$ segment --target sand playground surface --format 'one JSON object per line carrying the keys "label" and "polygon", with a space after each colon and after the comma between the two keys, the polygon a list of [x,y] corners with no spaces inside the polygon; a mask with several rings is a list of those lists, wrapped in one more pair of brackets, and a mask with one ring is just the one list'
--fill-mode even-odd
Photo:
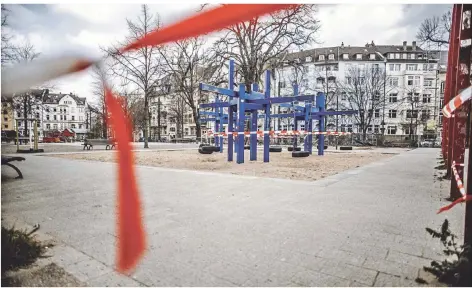
{"label": "sand playground surface", "polygon": [[[241,175],[298,180],[313,181],[327,177],[349,169],[351,169],[394,156],[396,154],[391,154],[381,153],[373,151],[368,153],[327,153],[323,156],[318,156],[315,154],[305,158],[292,158],[291,153],[284,148],[283,152],[279,153],[270,153],[270,163],[263,163],[263,155],[261,150],[258,151],[258,161],[249,161],[249,151],[246,151],[244,164],[236,164],[236,153],[233,162],[227,162],[227,153],[215,153],[208,155],[199,154],[197,150],[163,151],[157,151],[135,152],[135,161],[136,165],[150,166],[202,171],[209,171]],[[116,162],[115,151],[105,151],[101,152],[74,154],[67,154],[47,155],[53,157],[81,160],[108,162]]]}

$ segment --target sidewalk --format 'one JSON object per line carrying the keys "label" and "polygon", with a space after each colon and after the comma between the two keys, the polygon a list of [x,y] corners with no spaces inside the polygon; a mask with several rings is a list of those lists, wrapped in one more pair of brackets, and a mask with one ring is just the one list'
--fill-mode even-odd
{"label": "sidewalk", "polygon": [[145,258],[130,279],[113,273],[115,232],[114,211],[116,166],[112,163],[91,162],[27,155],[27,162],[19,164],[25,176],[25,180],[10,180],[2,183],[2,213],[22,220],[30,224],[40,223],[42,231],[51,235],[63,243],[57,249],[53,260],[77,277],[92,286],[116,285],[177,286],[416,286],[415,280],[422,266],[439,257],[434,250],[440,247],[425,232],[425,227],[438,228],[446,216],[451,222],[453,232],[459,234],[463,231],[464,206],[459,206],[443,215],[436,215],[438,208],[445,204],[447,192],[441,191],[433,176],[439,153],[439,149],[416,149],[394,157],[314,182],[268,179],[203,172],[176,170],[152,167],[137,167],[139,183],[144,202],[149,248]]}

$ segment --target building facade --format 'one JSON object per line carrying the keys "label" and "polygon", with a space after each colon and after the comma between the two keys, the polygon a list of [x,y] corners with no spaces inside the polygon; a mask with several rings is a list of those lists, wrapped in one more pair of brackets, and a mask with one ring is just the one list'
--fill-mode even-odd
{"label": "building facade", "polygon": [[[300,94],[310,94],[322,91],[327,95],[326,110],[360,110],[368,120],[360,119],[359,115],[330,117],[326,124],[327,130],[381,135],[385,134],[388,139],[401,141],[413,136],[427,137],[425,135],[436,135],[440,116],[440,88],[441,84],[437,54],[422,50],[414,41],[408,46],[406,41],[401,45],[383,45],[367,44],[363,47],[354,47],[342,45],[336,47],[320,48],[288,54],[285,59],[276,64],[274,76],[276,83],[272,95],[293,95],[292,83],[299,83]],[[272,126],[276,130],[291,130],[294,122],[274,120]]]}
{"label": "building facade", "polygon": [[23,136],[32,133],[34,122],[36,122],[39,138],[46,136],[49,132],[56,131],[62,131],[66,129],[72,130],[78,139],[87,134],[86,121],[86,98],[79,97],[71,93],[67,94],[57,93],[50,93],[47,88],[42,90],[31,90],[27,97],[23,96],[14,97],[14,109],[15,123],[18,127],[19,134]]}

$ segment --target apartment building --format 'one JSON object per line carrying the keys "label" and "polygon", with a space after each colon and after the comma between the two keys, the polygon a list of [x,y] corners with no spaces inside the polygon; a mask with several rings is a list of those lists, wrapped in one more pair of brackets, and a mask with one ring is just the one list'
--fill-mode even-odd
{"label": "apartment building", "polygon": [[14,98],[15,112],[15,118],[20,135],[30,135],[25,130],[33,131],[32,123],[36,122],[39,137],[44,137],[48,132],[56,130],[62,131],[66,129],[70,129],[74,131],[77,137],[85,136],[87,132],[86,125],[86,98],[80,97],[71,93],[67,94],[57,93],[52,93],[47,89],[36,89],[30,91],[27,97],[22,96]]}
{"label": "apartment building", "polygon": [[1,131],[6,131],[13,130],[15,129],[14,122],[13,103],[7,101],[3,102],[2,100],[1,104],[2,116]]}
{"label": "apartment building", "polygon": [[[327,94],[326,109],[331,110],[363,110],[370,119],[366,128],[368,134],[382,134],[383,130],[387,137],[400,140],[403,136],[432,134],[436,133],[441,95],[438,91],[440,87],[438,59],[437,54],[426,51],[417,46],[415,40],[408,46],[406,41],[401,45],[377,45],[373,43],[367,44],[363,47],[353,47],[342,44],[336,47],[318,48],[289,54],[281,61],[276,63],[273,76],[276,82],[272,94],[276,96],[292,95],[292,83],[299,83],[299,90],[301,94],[311,94],[321,91]],[[359,122],[358,116],[339,116],[329,118],[326,126],[327,130],[347,131],[357,133],[362,133],[362,128]],[[366,82],[371,81],[378,85],[364,85],[376,91],[365,91],[371,99],[383,100],[383,103],[375,102],[355,101],[360,95],[353,95],[352,82]],[[277,130],[292,129],[293,121],[286,121],[274,120],[272,126]],[[274,114],[281,108],[274,107]]]}

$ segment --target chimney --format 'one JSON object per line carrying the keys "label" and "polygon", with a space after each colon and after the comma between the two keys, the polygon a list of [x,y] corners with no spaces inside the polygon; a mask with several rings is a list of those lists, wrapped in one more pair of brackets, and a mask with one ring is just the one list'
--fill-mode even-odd
{"label": "chimney", "polygon": [[375,45],[374,41],[372,39],[371,44],[371,46],[374,47]]}
{"label": "chimney", "polygon": [[341,48],[344,48],[344,43],[342,41],[341,46]]}
{"label": "chimney", "polygon": [[407,41],[403,41],[403,50],[406,51],[407,49]]}
{"label": "chimney", "polygon": [[415,51],[416,51],[416,41],[412,41],[412,50]]}

